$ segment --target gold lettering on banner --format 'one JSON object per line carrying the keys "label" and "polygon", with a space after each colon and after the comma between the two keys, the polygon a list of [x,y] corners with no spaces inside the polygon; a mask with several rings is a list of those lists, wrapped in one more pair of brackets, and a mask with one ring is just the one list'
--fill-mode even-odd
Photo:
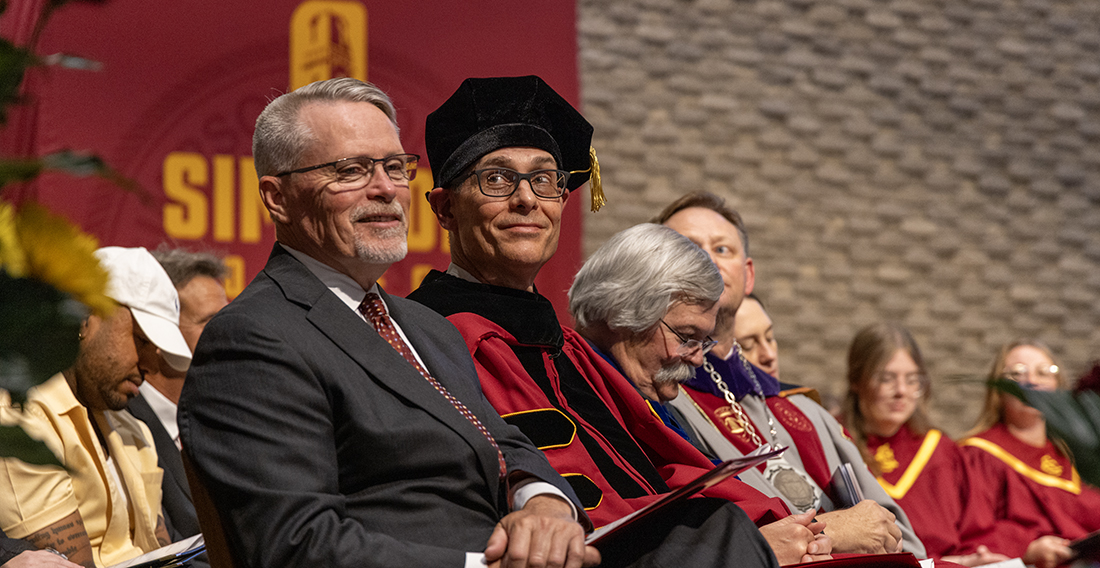
{"label": "gold lettering on banner", "polygon": [[[270,233],[273,223],[260,198],[253,158],[219,154],[210,156],[189,152],[172,152],[165,156],[162,168],[163,189],[166,199],[162,212],[162,222],[165,235],[173,240],[194,241],[209,239],[219,243],[234,243],[253,244],[261,242],[266,228]],[[246,269],[243,257],[229,254],[225,261],[230,273],[225,282],[228,295],[232,298],[244,289]]]}
{"label": "gold lettering on banner", "polygon": [[427,275],[434,267],[429,264],[416,264],[411,268],[409,280],[410,282],[410,290],[416,290]]}
{"label": "gold lettering on banner", "polygon": [[433,189],[433,180],[430,169],[425,166],[420,166],[417,171],[417,175],[410,183],[410,208],[408,212],[408,233],[407,240],[409,252],[430,252],[435,248],[438,234],[441,229],[427,200],[425,194]]}
{"label": "gold lettering on banner", "polygon": [[223,261],[227,268],[229,273],[224,282],[227,295],[230,299],[234,298],[242,292],[247,284],[245,276],[245,260],[239,255],[231,255],[224,256]]}
{"label": "gold lettering on banner", "polygon": [[187,152],[172,152],[166,156],[162,168],[163,189],[167,200],[163,210],[163,227],[167,236],[178,239],[200,239],[206,234],[208,226],[208,199],[202,188],[208,184],[209,170],[207,161],[203,155]]}
{"label": "gold lettering on banner", "polygon": [[235,238],[235,207],[234,198],[235,189],[234,184],[236,161],[233,156],[225,155],[215,155],[213,162],[213,177],[212,192],[214,204],[214,222],[213,237],[215,241],[224,242],[232,242]]}
{"label": "gold lettering on banner", "polygon": [[316,81],[337,77],[350,77],[367,81],[367,9],[358,1],[330,0],[308,0],[298,5],[291,17],[289,38],[290,68],[290,90],[294,89]]}
{"label": "gold lettering on banner", "polygon": [[240,157],[238,164],[239,180],[238,194],[239,200],[239,242],[253,244],[262,241],[262,231],[265,225],[273,226],[273,222],[260,196],[258,179],[255,170],[253,156]]}

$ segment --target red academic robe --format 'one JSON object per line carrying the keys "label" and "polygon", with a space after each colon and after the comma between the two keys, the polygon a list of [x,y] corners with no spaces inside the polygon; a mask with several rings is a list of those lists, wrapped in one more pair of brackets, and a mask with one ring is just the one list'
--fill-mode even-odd
{"label": "red academic robe", "polygon": [[[700,452],[664,425],[627,379],[595,352],[585,340],[572,329],[563,328],[565,341],[559,356],[567,357],[645,453],[670,489],[674,490],[713,468],[713,464]],[[463,335],[474,360],[485,395],[498,412],[507,419],[526,413],[535,413],[568,404],[561,392],[558,373],[549,350],[542,351],[547,377],[553,385],[558,399],[552,404],[526,371],[511,347],[517,343],[514,337],[494,322],[472,313],[457,313],[447,317]],[[583,476],[602,493],[597,506],[585,508],[596,527],[602,526],[655,500],[660,492],[646,485],[649,495],[625,500],[613,490],[577,437],[573,436],[551,447],[540,446],[552,466],[564,477]],[[767,497],[735,478],[731,478],[701,493],[706,496],[722,498],[736,503],[760,526],[787,516],[789,512],[781,500]],[[600,432],[581,418],[574,427],[586,429],[613,457],[618,454]],[[644,485],[644,478],[621,459],[617,464]]]}
{"label": "red academic robe", "polygon": [[[827,488],[832,475],[818,434],[809,418],[793,403],[782,396],[770,396],[765,399],[766,403],[774,416],[782,425],[794,441],[802,460],[802,464],[806,472],[820,488]],[[741,453],[746,454],[756,449],[750,434],[744,430],[733,420],[730,405],[727,401],[712,394],[685,387],[685,391],[695,403],[697,407],[703,410],[713,423],[723,425],[719,430]],[[768,440],[768,433],[757,425],[749,423],[753,426],[759,440]],[[758,469],[763,471],[765,466],[761,464]]]}
{"label": "red academic robe", "polygon": [[905,425],[891,437],[868,436],[868,449],[882,473],[877,479],[887,493],[904,509],[914,530],[923,543],[929,556],[938,559],[943,556],[971,553],[974,547],[964,547],[959,534],[967,529],[966,496],[969,492],[967,473],[963,456],[953,441],[938,430],[932,429],[924,436],[916,435]]}
{"label": "red academic robe", "polygon": [[967,541],[985,544],[993,551],[1012,556],[1023,556],[1030,542],[1041,536],[1053,535],[1074,540],[1100,528],[1100,491],[1082,482],[1071,462],[1048,440],[1042,448],[1035,448],[1016,439],[1003,424],[997,424],[988,430],[959,442],[971,476],[971,493],[967,512],[978,524],[977,530],[963,536]]}

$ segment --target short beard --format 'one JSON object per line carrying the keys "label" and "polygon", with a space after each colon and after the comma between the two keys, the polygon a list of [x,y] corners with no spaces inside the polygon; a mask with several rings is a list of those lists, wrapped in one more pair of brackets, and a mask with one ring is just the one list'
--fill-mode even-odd
{"label": "short beard", "polygon": [[657,371],[653,380],[655,384],[659,384],[682,383],[694,377],[695,375],[695,367],[690,364],[681,361],[671,365],[663,367]]}
{"label": "short beard", "polygon": [[[369,239],[357,238],[354,244],[357,258],[362,261],[369,264],[392,264],[403,260],[407,254],[407,221],[404,209],[395,201],[384,205],[370,204],[359,207],[349,213],[350,221],[354,224],[356,220],[373,214],[386,213],[398,214],[401,221],[400,226],[375,232]],[[384,243],[395,239],[400,242],[389,245]]]}

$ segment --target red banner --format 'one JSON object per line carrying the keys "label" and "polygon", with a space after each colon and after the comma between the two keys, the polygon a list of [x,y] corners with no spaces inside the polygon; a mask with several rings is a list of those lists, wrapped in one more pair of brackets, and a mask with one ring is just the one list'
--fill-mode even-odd
{"label": "red banner", "polygon": [[[99,72],[55,67],[34,71],[27,81],[30,104],[14,109],[2,142],[5,155],[42,155],[64,149],[95,153],[142,188],[141,194],[128,193],[103,180],[48,173],[31,185],[5,190],[16,200],[32,198],[71,219],[106,245],[155,247],[162,242],[194,249],[209,249],[224,253],[233,272],[226,285],[232,297],[263,267],[275,235],[259,197],[250,150],[255,118],[270,98],[309,82],[336,76],[350,76],[375,82],[395,100],[405,150],[424,155],[424,117],[446,99],[466,77],[538,74],[574,105],[579,105],[576,53],[575,7],[572,2],[502,2],[307,0],[269,0],[265,2],[115,0],[104,3],[69,3],[54,14],[44,29],[37,52],[75,54],[104,64]],[[413,184],[408,257],[385,273],[384,284],[390,293],[407,294],[431,267],[444,269],[449,261],[446,239],[423,197],[433,184],[425,159]],[[543,271],[537,286],[563,313],[565,292],[580,262],[581,196],[568,201],[558,255]],[[0,20],[3,35],[22,43],[30,34],[39,1],[15,0]]]}

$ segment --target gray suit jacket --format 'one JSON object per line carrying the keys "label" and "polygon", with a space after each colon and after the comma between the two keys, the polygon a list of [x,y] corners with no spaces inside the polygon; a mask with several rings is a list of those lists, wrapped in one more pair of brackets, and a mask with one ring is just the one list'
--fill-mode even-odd
{"label": "gray suit jacket", "polygon": [[[278,244],[265,268],[246,290],[208,324],[198,344],[180,404],[179,421],[184,446],[214,499],[239,566],[267,567],[462,566],[465,552],[482,550],[497,521],[509,512],[506,489],[500,484],[496,454],[483,435],[409,365],[392,347]],[[433,376],[471,409],[494,435],[505,456],[509,471],[524,471],[555,484],[576,503],[573,493],[519,430],[506,424],[485,400],[463,339],[449,322],[417,303],[384,295],[388,307]]]}

